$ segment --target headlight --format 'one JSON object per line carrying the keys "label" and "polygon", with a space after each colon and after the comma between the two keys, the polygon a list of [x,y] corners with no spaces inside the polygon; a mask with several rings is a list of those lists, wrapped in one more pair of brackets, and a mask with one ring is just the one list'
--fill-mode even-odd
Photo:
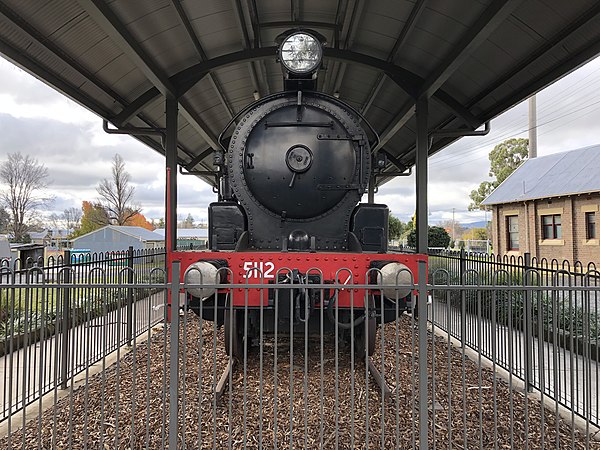
{"label": "headlight", "polygon": [[279,54],[280,59],[283,65],[288,71],[298,74],[306,74],[315,71],[320,65],[322,58],[322,52],[321,43],[313,36],[305,32],[298,32],[292,34],[285,38],[280,47]]}

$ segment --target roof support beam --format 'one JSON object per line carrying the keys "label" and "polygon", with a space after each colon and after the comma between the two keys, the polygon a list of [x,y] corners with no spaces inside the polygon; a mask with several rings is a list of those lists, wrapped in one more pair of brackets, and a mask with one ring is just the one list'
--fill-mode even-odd
{"label": "roof support beam", "polygon": [[[344,12],[344,18],[342,26],[342,34],[345,29],[345,34],[342,38],[342,47],[347,50],[351,49],[355,38],[365,4],[364,0],[354,0],[354,4],[352,9],[352,13],[348,17],[347,8]],[[346,63],[342,62],[341,64],[338,64],[337,70],[330,72],[324,84],[324,91],[332,93],[339,91],[346,72]]]}
{"label": "roof support beam", "polygon": [[597,2],[594,6],[560,31],[553,40],[547,42],[527,58],[522,61],[487,89],[483,91],[469,102],[469,107],[473,106],[493,92],[517,74],[525,69],[534,62],[558,47],[564,45],[566,40],[578,30],[596,20],[600,13],[600,2]]}
{"label": "roof support beam", "polygon": [[[208,58],[181,4],[180,0],[172,0],[172,3],[177,12],[178,17],[185,29],[192,42],[201,62],[207,60]],[[233,117],[234,113],[222,90],[218,81],[212,73],[207,74],[207,78],[213,88],[230,119]]]}
{"label": "roof support beam", "polygon": [[160,96],[160,91],[156,87],[152,87],[141,95],[128,105],[118,114],[111,120],[112,123],[119,127],[123,126],[142,111],[146,107],[148,106]]}
{"label": "roof support beam", "polygon": [[184,166],[186,170],[191,171],[193,170],[195,166],[199,164],[205,158],[213,153],[215,151],[211,148],[208,148],[193,158],[186,164]]}
{"label": "roof support beam", "polygon": [[[276,57],[276,47],[261,47],[241,51],[225,55],[196,64],[174,75],[170,79],[178,88],[178,95],[182,95],[207,74],[211,71],[234,64],[247,63],[253,60],[259,60]],[[423,84],[423,79],[401,67],[383,60],[352,51],[332,48],[324,48],[324,56],[333,60],[360,64],[383,72],[411,97],[415,97],[419,86]],[[146,105],[159,95],[158,89],[151,88],[134,101],[120,113],[116,117],[121,119],[134,117]],[[441,90],[434,95],[435,99],[451,108],[457,113],[460,103]],[[483,123],[472,116],[464,108],[458,115],[462,117],[470,117],[471,122]]]}
{"label": "roof support beam", "polygon": [[595,41],[580,49],[569,49],[568,56],[561,64],[557,64],[552,68],[537,76],[535,80],[510,95],[505,96],[502,100],[496,102],[494,106],[485,111],[482,115],[487,118],[491,118],[495,117],[516,104],[518,100],[514,99],[524,99],[529,97],[543,88],[555,80],[570,73],[594,58],[600,53],[600,41]]}
{"label": "roof support beam", "polygon": [[[243,48],[247,50],[253,47],[250,37],[246,20],[242,6],[241,0],[231,0],[234,11],[236,13],[236,17],[238,24],[240,30],[241,28],[242,42]],[[253,61],[249,61],[247,65],[253,87],[255,91],[259,93],[260,96],[264,95],[264,90],[263,90],[255,67]]]}
{"label": "roof support beam", "polygon": [[[428,98],[434,95],[447,80],[464,62],[516,8],[524,0],[495,0],[484,12],[473,26],[469,28],[467,32],[439,66],[425,81],[420,89],[419,96],[424,96]],[[414,113],[413,105],[405,105],[380,137],[381,141],[385,143],[411,118]],[[467,123],[474,127],[481,124],[464,108],[460,108],[460,104],[455,102],[452,110],[460,109],[459,118],[466,115]],[[443,95],[441,99],[437,97],[442,103],[447,105],[451,99],[448,95]]]}
{"label": "roof support beam", "polygon": [[[246,0],[246,5],[249,15],[253,37],[253,45],[256,49],[261,46],[261,25],[255,0]],[[260,76],[259,78],[264,81],[267,95],[271,93],[271,89],[268,77],[268,74],[264,60],[262,60],[257,62],[255,68]]]}
{"label": "roof support beam", "polygon": [[266,22],[260,23],[259,27],[264,29],[271,28],[280,28],[284,29],[295,28],[321,28],[330,29],[334,30],[339,29],[339,25],[334,23],[314,21],[305,21],[300,20],[296,21],[278,21]]}
{"label": "roof support beam", "polygon": [[[277,49],[275,46],[249,49],[221,56],[192,66],[172,76],[173,83],[179,87],[179,95],[182,95],[209,72],[225,66],[263,59],[275,58]],[[347,50],[332,48],[323,48],[324,57],[334,60],[359,64],[384,72],[406,92],[416,98],[418,87],[423,83],[423,79],[409,71],[401,67],[368,55]]]}
{"label": "roof support beam", "polygon": [[[159,68],[104,1],[100,0],[77,0],[88,14],[124,52],[165,97],[179,98],[176,87],[168,76]],[[181,113],[196,130],[200,131],[204,139],[214,148],[218,148],[217,139],[205,125],[194,119],[198,115],[189,110],[189,105],[182,105]]]}
{"label": "roof support beam", "polygon": [[454,45],[452,51],[447,55],[445,59],[427,79],[421,89],[421,94],[431,97],[448,79],[496,29],[501,23],[507,19],[522,2],[524,0],[495,0],[468,30],[458,43]]}
{"label": "roof support beam", "polygon": [[[387,60],[388,62],[393,63],[397,56],[399,51],[406,41],[408,36],[412,31],[425,8],[424,8],[426,0],[418,0],[414,6],[391,51]],[[384,74],[379,74],[378,78],[361,109],[361,112],[364,116],[371,106],[374,100],[384,83],[385,79]]]}
{"label": "roof support beam", "polygon": [[415,112],[415,103],[411,102],[402,107],[400,111],[392,120],[388,126],[380,136],[380,141],[378,145],[372,150],[373,153],[385,146],[390,139],[414,116]]}

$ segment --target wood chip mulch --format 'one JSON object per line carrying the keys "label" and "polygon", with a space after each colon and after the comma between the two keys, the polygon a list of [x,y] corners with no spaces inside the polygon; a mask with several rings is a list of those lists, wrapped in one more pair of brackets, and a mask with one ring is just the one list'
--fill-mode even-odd
{"label": "wood chip mulch", "polygon": [[[213,388],[228,362],[222,347],[223,333],[207,321],[200,327],[200,320],[192,314],[183,321],[180,335],[179,416],[178,442],[180,448],[248,448],[367,448],[388,448],[409,449],[419,445],[418,414],[418,364],[417,337],[410,317],[385,326],[384,353],[380,350],[382,332],[378,333],[378,353],[372,359],[383,373],[392,391],[391,398],[382,401],[381,390],[366,372],[364,359],[350,357],[349,345],[339,340],[337,358],[334,337],[325,336],[322,356],[320,339],[310,339],[308,355],[305,359],[304,339],[280,336],[276,346],[273,337],[265,337],[262,355],[257,348],[249,348],[247,360],[236,365],[232,374],[232,382],[219,402],[214,399]],[[158,449],[169,446],[169,327],[154,334],[149,343],[139,344],[117,364],[90,379],[89,383],[44,412],[40,417],[0,441],[0,448],[47,449],[53,448]],[[534,399],[528,399],[520,392],[512,390],[489,369],[480,368],[440,337],[433,338],[428,334],[428,348],[430,394],[429,403],[429,448],[538,449],[543,448],[600,449],[599,442],[586,440],[585,436]],[[431,396],[431,377],[435,378],[435,402]],[[431,360],[436,363],[432,376]],[[274,359],[275,350],[277,354],[276,371]]]}

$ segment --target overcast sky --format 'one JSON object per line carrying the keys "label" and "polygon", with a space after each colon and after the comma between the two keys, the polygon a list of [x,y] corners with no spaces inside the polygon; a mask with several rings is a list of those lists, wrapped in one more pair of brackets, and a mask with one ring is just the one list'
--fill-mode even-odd
{"label": "overcast sky", "polygon": [[[0,57],[0,161],[4,161],[8,153],[18,152],[35,157],[48,168],[51,184],[48,192],[55,198],[52,206],[43,214],[58,213],[69,207],[80,207],[83,200],[97,199],[96,187],[100,180],[110,175],[111,161],[116,152],[123,158],[136,190],[136,199],[148,219],[164,217],[164,157],[130,137],[109,135],[103,132],[101,119]],[[453,210],[457,221],[469,222],[485,220],[484,212],[468,212],[469,193],[488,177],[489,164],[488,153],[498,143],[508,138],[528,136],[528,106],[525,102],[492,121],[492,131],[488,136],[465,138],[448,147],[430,159],[429,193],[430,224],[452,218]],[[600,143],[600,59],[596,59],[538,94],[538,157]],[[208,203],[217,200],[210,187],[194,177],[179,176],[178,216],[185,217],[190,212],[196,221],[206,221]],[[377,203],[386,203],[394,215],[406,222],[415,210],[414,176],[395,180],[382,187],[376,197]]]}

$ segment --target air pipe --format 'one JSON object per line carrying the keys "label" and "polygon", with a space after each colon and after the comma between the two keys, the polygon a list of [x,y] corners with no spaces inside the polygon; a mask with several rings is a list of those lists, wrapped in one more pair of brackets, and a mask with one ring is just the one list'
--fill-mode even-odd
{"label": "air pipe", "polygon": [[151,135],[160,136],[161,140],[161,146],[164,148],[165,135],[166,129],[160,128],[142,128],[138,127],[124,128],[109,128],[109,122],[105,119],[103,119],[103,129],[107,134],[126,135]]}
{"label": "air pipe", "polygon": [[478,130],[466,130],[462,129],[448,130],[435,130],[429,133],[431,137],[457,137],[480,136],[486,136],[491,130],[490,121],[486,121],[485,124],[484,130],[476,131]]}

